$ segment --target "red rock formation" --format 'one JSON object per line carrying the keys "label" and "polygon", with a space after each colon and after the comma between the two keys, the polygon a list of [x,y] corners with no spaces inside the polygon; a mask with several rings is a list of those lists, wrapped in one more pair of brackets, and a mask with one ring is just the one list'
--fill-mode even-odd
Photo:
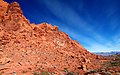
{"label": "red rock formation", "polygon": [[96,62],[98,62],[100,57],[89,52],[77,42],[69,38],[69,37],[66,33],[59,31],[57,26],[53,26],[49,24],[45,23],[39,24],[38,25],[32,24],[24,17],[22,12],[18,3],[15,2],[10,4],[1,0],[0,3],[0,72],[9,73],[14,73],[12,72],[21,73],[24,71],[28,71],[26,72],[31,73],[39,68],[43,68],[47,70],[52,69],[54,69],[54,71],[59,73],[66,68],[70,71],[77,71],[94,69],[98,67],[100,65],[96,66]]}

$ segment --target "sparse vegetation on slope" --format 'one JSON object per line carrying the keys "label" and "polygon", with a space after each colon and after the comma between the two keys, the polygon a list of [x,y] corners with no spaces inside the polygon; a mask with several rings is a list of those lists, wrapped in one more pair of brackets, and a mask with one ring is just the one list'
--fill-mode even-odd
{"label": "sparse vegetation on slope", "polygon": [[87,74],[92,75],[97,75],[95,74],[104,75],[120,75],[120,55],[118,54],[114,54],[116,55],[112,55],[105,58],[108,58],[110,60],[106,62],[101,65],[101,68],[99,68],[95,70],[90,71],[85,74],[89,75]]}

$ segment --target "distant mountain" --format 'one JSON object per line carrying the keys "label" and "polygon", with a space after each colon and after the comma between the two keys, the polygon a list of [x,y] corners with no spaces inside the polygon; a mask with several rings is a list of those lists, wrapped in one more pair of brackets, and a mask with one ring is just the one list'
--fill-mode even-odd
{"label": "distant mountain", "polygon": [[120,54],[120,51],[113,51],[109,52],[94,52],[94,54],[105,56],[113,55],[116,54]]}

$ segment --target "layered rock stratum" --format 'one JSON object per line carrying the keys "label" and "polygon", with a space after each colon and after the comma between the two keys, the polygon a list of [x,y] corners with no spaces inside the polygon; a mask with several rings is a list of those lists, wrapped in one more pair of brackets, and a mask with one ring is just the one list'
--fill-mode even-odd
{"label": "layered rock stratum", "polygon": [[102,58],[100,56],[93,54],[88,51],[81,45],[76,41],[72,40],[67,34],[61,31],[59,31],[57,26],[52,26],[52,25],[47,23],[35,24],[30,24],[29,20],[27,20],[22,11],[18,3],[16,2],[14,2],[10,4],[2,0],[0,0],[0,72],[6,75],[9,74],[13,75],[13,73],[21,73],[25,72],[29,74],[27,75],[33,75],[33,72],[39,70],[43,69],[49,71],[49,70],[56,73],[52,75],[60,75],[61,72],[65,69],[66,69],[69,71],[85,72],[88,70],[90,70],[98,68],[100,65],[97,63],[100,62],[100,63],[103,61],[99,60]]}

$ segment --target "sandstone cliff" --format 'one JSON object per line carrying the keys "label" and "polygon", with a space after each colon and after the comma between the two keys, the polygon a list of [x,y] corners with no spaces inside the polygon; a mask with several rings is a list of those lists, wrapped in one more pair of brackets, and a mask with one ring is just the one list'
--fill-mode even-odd
{"label": "sandstone cliff", "polygon": [[43,23],[37,25],[33,24],[29,24],[31,23],[25,18],[21,9],[20,8],[19,4],[16,2],[10,4],[1,0],[0,3],[0,72],[7,73],[5,74],[14,73],[20,73],[24,71],[28,72],[29,74],[30,75],[31,74],[38,69],[40,70],[41,68],[47,70],[51,70],[51,69],[55,71],[57,75],[59,75],[62,70],[67,69],[70,71],[76,71],[80,72],[81,71],[85,71],[97,68],[99,66],[97,63],[101,57],[93,54],[89,52],[77,42],[71,39],[66,33],[59,31],[57,26],[52,26],[51,24]]}

